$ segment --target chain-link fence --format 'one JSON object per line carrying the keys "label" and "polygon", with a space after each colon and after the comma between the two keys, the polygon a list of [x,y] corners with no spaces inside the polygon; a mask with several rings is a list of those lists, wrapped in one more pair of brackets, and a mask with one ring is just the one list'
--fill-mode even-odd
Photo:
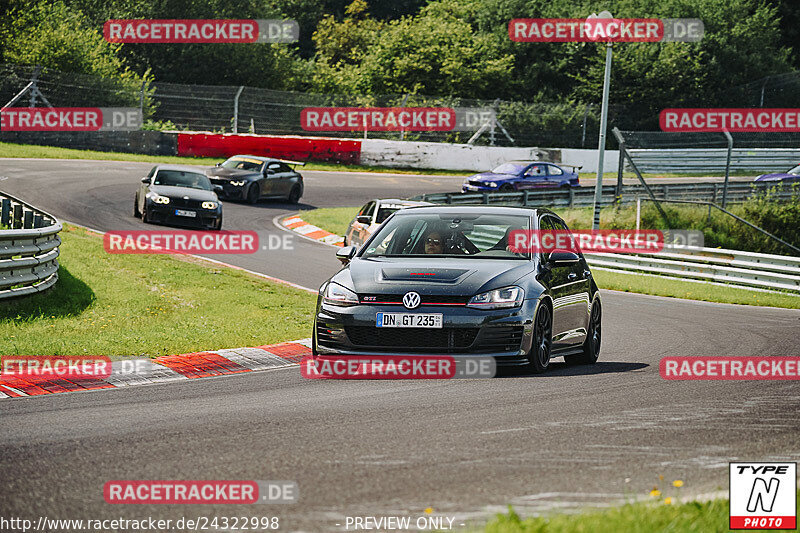
{"label": "chain-link fence", "polygon": [[[33,81],[38,92],[30,91],[14,105],[20,106],[99,107],[106,106],[141,107],[147,128],[199,131],[292,135],[320,135],[301,128],[301,110],[307,107],[445,107],[490,110],[497,121],[474,124],[474,128],[445,132],[373,132],[353,131],[328,133],[324,136],[383,138],[443,142],[471,142],[482,145],[596,148],[599,131],[600,103],[538,103],[396,94],[370,96],[321,94],[277,91],[257,87],[194,85],[142,81],[134,77],[112,78],[75,74],[26,66],[0,64],[0,105],[4,105]],[[800,108],[800,73],[796,72],[762,79],[738,88],[754,105],[789,107],[793,101]],[[679,146],[726,146],[724,137],[715,134],[655,133],[652,139],[637,131],[638,138],[630,142],[641,148]],[[615,126],[626,131],[648,129],[637,116],[633,102],[609,106],[609,129]],[[769,134],[734,134],[737,146],[755,147],[784,142],[793,147],[799,146],[797,136]],[[607,148],[616,148],[616,143],[609,134]],[[652,118],[657,125],[657,111]]]}
{"label": "chain-link fence", "polygon": [[[371,96],[359,95],[337,95],[276,91],[257,87],[196,85],[152,82],[75,74],[20,65],[0,64],[0,105],[4,104],[32,83],[38,92],[29,91],[15,106],[95,107],[108,106],[141,107],[147,128],[265,134],[320,135],[301,128],[300,113],[306,107],[439,107],[466,108],[484,111],[489,110],[496,119],[487,123],[476,123],[459,131],[437,132],[366,132],[367,137],[440,142],[471,142],[484,145],[521,146],[595,147],[599,129],[599,104],[535,103],[397,94]],[[327,132],[323,135],[344,137],[363,136],[364,131]],[[611,124],[617,116],[624,116],[624,106],[611,106]]]}

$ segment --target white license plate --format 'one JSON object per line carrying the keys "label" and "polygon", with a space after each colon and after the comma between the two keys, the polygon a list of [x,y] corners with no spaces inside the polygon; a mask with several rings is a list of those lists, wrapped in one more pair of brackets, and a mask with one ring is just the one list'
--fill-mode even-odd
{"label": "white license plate", "polygon": [[192,218],[196,217],[196,212],[192,211],[176,209],[175,211],[175,215],[177,216],[192,217]]}
{"label": "white license plate", "polygon": [[413,328],[442,328],[442,314],[427,314],[405,313],[377,313],[376,320],[376,327]]}

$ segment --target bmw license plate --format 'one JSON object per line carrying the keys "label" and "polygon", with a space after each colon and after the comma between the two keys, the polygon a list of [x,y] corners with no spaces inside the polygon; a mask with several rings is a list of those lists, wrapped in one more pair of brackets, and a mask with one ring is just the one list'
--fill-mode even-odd
{"label": "bmw license plate", "polygon": [[413,328],[442,328],[442,314],[428,314],[406,313],[377,313],[376,320],[376,327]]}
{"label": "bmw license plate", "polygon": [[192,217],[192,218],[196,217],[197,212],[186,210],[176,209],[175,211],[175,215],[177,216]]}

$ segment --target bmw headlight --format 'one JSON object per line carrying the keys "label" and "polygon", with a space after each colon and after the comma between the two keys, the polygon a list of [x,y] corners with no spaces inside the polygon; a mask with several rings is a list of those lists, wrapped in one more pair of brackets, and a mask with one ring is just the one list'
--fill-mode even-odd
{"label": "bmw headlight", "polygon": [[487,184],[488,186],[493,188],[497,187],[497,183],[495,182],[488,182]]}
{"label": "bmw headlight", "polygon": [[524,291],[521,287],[515,286],[510,286],[481,293],[471,298],[466,307],[482,309],[496,309],[511,308],[520,306],[524,298]]}
{"label": "bmw headlight", "polygon": [[152,199],[154,203],[161,204],[169,204],[171,200],[167,197],[159,195],[154,195]]}
{"label": "bmw headlight", "polygon": [[230,181],[229,183],[233,186],[239,187],[244,186],[246,182],[244,181]]}
{"label": "bmw headlight", "polygon": [[332,282],[329,282],[323,291],[323,304],[327,304],[337,306],[348,306],[357,305],[359,302],[356,293],[342,286]]}
{"label": "bmw headlight", "polygon": [[207,209],[215,209],[219,205],[215,202],[207,201],[208,202],[203,202],[201,205],[202,208]]}

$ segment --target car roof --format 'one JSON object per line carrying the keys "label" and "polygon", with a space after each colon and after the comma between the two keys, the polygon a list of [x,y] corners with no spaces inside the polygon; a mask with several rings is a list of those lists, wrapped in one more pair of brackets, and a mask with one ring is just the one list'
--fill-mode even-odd
{"label": "car roof", "polygon": [[228,159],[239,158],[249,158],[258,160],[263,162],[280,161],[275,159],[261,156],[258,156],[246,154],[238,154],[228,157]]}
{"label": "car roof", "polygon": [[518,164],[524,164],[526,165],[531,164],[557,164],[552,162],[537,160],[514,160],[510,161],[507,161],[507,163]]}
{"label": "car roof", "polygon": [[546,208],[531,206],[489,206],[475,205],[449,206],[435,205],[433,206],[419,206],[401,210],[394,214],[397,216],[411,216],[416,213],[423,212],[435,214],[442,214],[463,212],[468,211],[483,214],[514,215],[524,214],[529,216],[532,212],[540,214],[550,214],[560,218],[557,214]]}
{"label": "car roof", "polygon": [[417,206],[422,206],[435,205],[428,202],[407,200],[403,199],[390,198],[388,199],[375,199],[374,201],[382,204],[386,203],[399,204],[410,207]]}
{"label": "car roof", "polygon": [[157,171],[162,170],[171,170],[189,172],[204,175],[203,169],[200,169],[186,165],[164,164],[155,165]]}

